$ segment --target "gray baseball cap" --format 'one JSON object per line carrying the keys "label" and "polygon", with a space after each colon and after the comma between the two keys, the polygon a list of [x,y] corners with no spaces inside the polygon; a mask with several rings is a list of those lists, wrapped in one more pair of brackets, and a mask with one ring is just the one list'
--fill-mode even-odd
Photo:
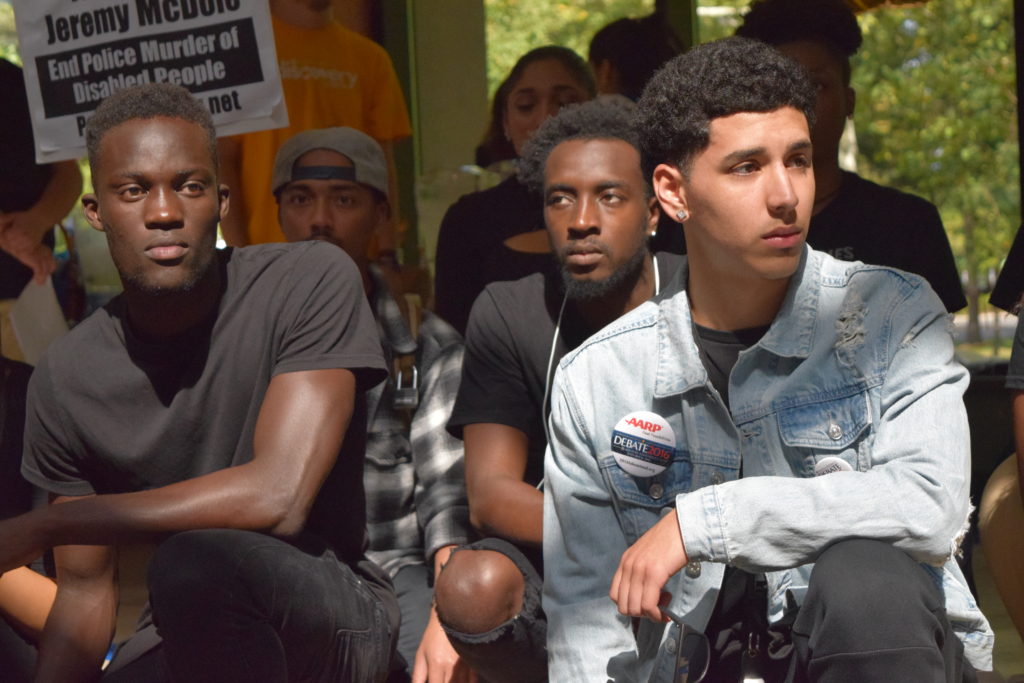
{"label": "gray baseball cap", "polygon": [[[387,163],[382,148],[374,139],[362,132],[347,126],[304,131],[295,135],[282,144],[277,153],[274,163],[271,188],[276,197],[289,182],[307,179],[341,179],[354,181],[379,190],[387,199],[388,195]],[[353,167],[321,166],[307,166],[296,168],[295,164],[305,153],[317,149],[327,149],[343,155],[351,161]]]}

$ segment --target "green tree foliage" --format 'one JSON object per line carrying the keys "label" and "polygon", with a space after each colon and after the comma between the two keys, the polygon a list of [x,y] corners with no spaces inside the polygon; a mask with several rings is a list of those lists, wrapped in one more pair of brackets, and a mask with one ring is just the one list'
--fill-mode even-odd
{"label": "green tree foliage", "polygon": [[854,85],[858,94],[856,116],[860,171],[868,177],[924,196],[939,207],[961,271],[966,275],[972,341],[978,341],[979,298],[990,273],[998,269],[1020,221],[1018,152],[1012,3],[1008,0],[934,0],[920,7],[873,11],[860,17],[865,40],[854,67]]}
{"label": "green tree foliage", "polygon": [[542,0],[485,0],[488,59],[487,71],[489,92],[493,93],[520,56],[534,48],[551,44],[569,47],[586,59],[588,46],[593,35],[606,24],[623,17],[640,17],[653,11],[653,0],[576,0],[564,1]]}
{"label": "green tree foliage", "polygon": [[10,4],[4,2],[0,2],[0,58],[19,64],[22,64],[17,49],[17,40],[14,17],[13,8]]}

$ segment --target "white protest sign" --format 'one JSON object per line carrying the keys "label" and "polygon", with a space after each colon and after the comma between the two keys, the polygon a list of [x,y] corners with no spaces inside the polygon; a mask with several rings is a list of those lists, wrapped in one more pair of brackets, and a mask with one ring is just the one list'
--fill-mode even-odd
{"label": "white protest sign", "polygon": [[118,89],[142,83],[167,82],[183,85],[210,107],[219,136],[286,126],[288,121],[280,83],[268,2],[260,0],[14,0],[15,16],[36,145],[37,161],[41,163],[84,156],[84,128],[89,116],[102,99]]}

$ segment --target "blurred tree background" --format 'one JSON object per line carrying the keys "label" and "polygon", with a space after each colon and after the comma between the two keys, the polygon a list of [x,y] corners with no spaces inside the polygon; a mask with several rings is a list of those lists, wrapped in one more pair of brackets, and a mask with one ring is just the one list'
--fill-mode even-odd
{"label": "blurred tree background", "polygon": [[1002,263],[1020,221],[1019,162],[1016,116],[1017,106],[1012,2],[1008,0],[933,0],[925,5],[904,9],[888,9],[862,14],[860,21],[866,39],[854,66],[854,86],[858,92],[856,119],[859,171],[868,177],[923,196],[939,206],[963,279],[969,306],[968,342],[981,341],[979,313],[988,307],[985,295]]}
{"label": "blurred tree background", "polygon": [[[853,65],[853,85],[857,92],[854,134],[849,139],[848,167],[873,180],[925,197],[939,207],[955,253],[969,303],[968,341],[981,341],[980,312],[989,309],[986,295],[1020,223],[1020,205],[1013,20],[1012,0],[933,0],[909,7],[886,7],[858,15],[865,41]],[[548,43],[570,46],[585,58],[591,36],[604,25],[623,16],[641,16],[653,10],[653,0],[579,0],[570,3],[547,0],[487,0],[488,79],[491,93],[523,52]],[[698,8],[699,41],[704,42],[732,34],[750,0],[702,0]]]}
{"label": "blurred tree background", "polygon": [[[969,302],[969,338],[980,340],[980,313],[988,308],[986,293],[1000,267],[1020,221],[1020,204],[1012,0],[935,0],[906,8],[887,7],[859,15],[865,42],[854,62],[853,84],[858,94],[850,165],[865,177],[923,196],[939,207],[957,259]],[[639,17],[652,12],[655,0],[484,0],[487,20],[488,80],[491,93],[519,57],[529,49],[550,43],[568,46],[585,58],[591,36],[604,25],[623,16]],[[749,0],[701,0],[698,10],[700,41],[731,35]],[[12,5],[0,0],[0,56],[18,62]]]}
{"label": "blurred tree background", "polygon": [[17,50],[17,39],[15,27],[13,8],[11,4],[0,2],[0,58],[20,64],[21,62]]}

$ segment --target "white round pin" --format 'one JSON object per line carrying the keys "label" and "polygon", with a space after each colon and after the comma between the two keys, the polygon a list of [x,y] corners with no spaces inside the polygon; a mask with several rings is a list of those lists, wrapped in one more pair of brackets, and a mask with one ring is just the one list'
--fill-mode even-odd
{"label": "white round pin", "polygon": [[842,471],[852,471],[852,466],[845,460],[836,456],[828,456],[819,460],[815,465],[814,471],[816,476],[820,476]]}
{"label": "white round pin", "polygon": [[673,429],[663,417],[649,411],[638,411],[627,414],[616,425],[613,431],[611,441],[611,450],[618,465],[627,473],[637,477],[651,477],[663,472],[676,456],[676,443]]}

